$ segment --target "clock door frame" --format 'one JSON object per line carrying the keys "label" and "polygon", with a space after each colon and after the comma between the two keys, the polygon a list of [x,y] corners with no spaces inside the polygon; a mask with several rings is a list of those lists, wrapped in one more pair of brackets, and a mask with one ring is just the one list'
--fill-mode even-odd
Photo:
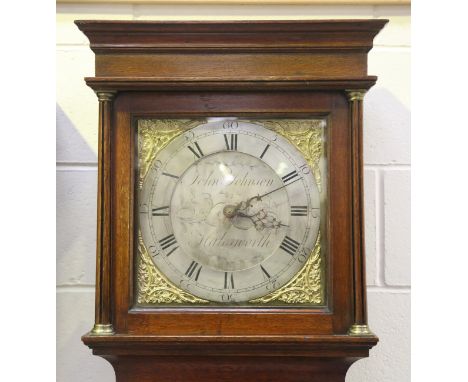
{"label": "clock door frame", "polygon": [[[346,96],[339,92],[318,92],[297,91],[293,92],[167,92],[150,93],[144,92],[120,92],[114,102],[111,165],[113,197],[110,216],[119,216],[113,220],[113,234],[111,238],[112,256],[112,274],[114,310],[112,319],[116,332],[139,335],[159,334],[165,335],[317,335],[346,334],[353,321],[353,296],[351,251],[352,235],[351,204],[351,168],[348,102]],[[303,306],[279,307],[191,306],[136,307],[133,294],[134,285],[137,227],[135,211],[136,157],[136,135],[134,119],[138,117],[154,118],[170,116],[174,118],[221,116],[224,115],[286,118],[311,117],[326,117],[328,183],[326,252],[327,284],[328,298],[324,307]]]}

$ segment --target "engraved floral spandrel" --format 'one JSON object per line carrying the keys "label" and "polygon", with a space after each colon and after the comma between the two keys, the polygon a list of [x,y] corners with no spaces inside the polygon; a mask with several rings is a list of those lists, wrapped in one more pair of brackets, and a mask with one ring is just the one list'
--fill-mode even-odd
{"label": "engraved floral spandrel", "polygon": [[324,129],[327,122],[323,119],[309,119],[305,120],[299,119],[280,119],[276,120],[266,120],[250,121],[253,123],[257,123],[276,132],[291,142],[301,152],[312,171],[320,191],[322,190],[322,176],[320,166],[324,153]]}
{"label": "engraved floral spandrel", "polygon": [[183,132],[207,122],[205,119],[194,120],[174,119],[142,119],[138,121],[138,148],[139,170],[139,188],[141,189],[144,179],[148,171],[154,160],[160,151],[175,138]]}
{"label": "engraved floral spandrel", "polygon": [[137,275],[137,304],[167,304],[176,303],[180,304],[189,303],[200,303],[204,304],[208,302],[182,290],[174,285],[163,276],[155,266],[151,259],[149,254],[144,244],[140,232],[138,238]]}
{"label": "engraved floral spandrel", "polygon": [[279,301],[288,304],[303,304],[320,305],[324,303],[325,292],[323,282],[323,261],[321,257],[321,253],[320,234],[318,235],[315,247],[301,271],[287,284],[281,288],[265,296],[249,301],[252,304],[264,304]]}

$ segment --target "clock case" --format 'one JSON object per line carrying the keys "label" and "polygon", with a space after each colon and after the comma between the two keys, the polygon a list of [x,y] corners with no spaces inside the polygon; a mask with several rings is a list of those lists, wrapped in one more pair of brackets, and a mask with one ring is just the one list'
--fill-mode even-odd
{"label": "clock case", "polygon": [[[113,364],[118,381],[297,381],[344,382],[347,368],[357,360],[366,356],[378,340],[367,326],[364,245],[362,127],[363,94],[376,82],[376,77],[367,75],[367,56],[375,36],[388,20],[319,21],[185,22],[75,21],[76,25],[88,37],[95,56],[95,77],[86,78],[86,83],[96,92],[99,102],[97,267],[95,327],[81,338],[93,351]],[[173,118],[234,116],[289,118],[318,116],[327,118],[328,202],[327,238],[327,303],[320,307],[191,307],[137,308],[134,303],[135,201],[136,137],[134,120],[140,117],[156,118],[169,116]]]}

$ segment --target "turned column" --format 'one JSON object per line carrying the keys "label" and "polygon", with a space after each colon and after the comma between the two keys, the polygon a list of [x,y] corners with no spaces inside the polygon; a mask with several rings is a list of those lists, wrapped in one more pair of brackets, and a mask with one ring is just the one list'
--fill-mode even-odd
{"label": "turned column", "polygon": [[364,170],[363,163],[363,99],[367,90],[346,90],[349,103],[350,117],[350,123],[352,138],[351,162],[352,170],[352,214],[353,218],[352,227],[352,242],[354,290],[354,323],[350,328],[348,334],[361,336],[364,335],[373,335],[368,326],[367,319],[366,283],[365,266],[365,249],[364,226],[364,204],[363,199],[364,195],[363,174]]}
{"label": "turned column", "polygon": [[97,224],[96,272],[95,324],[91,332],[94,335],[106,335],[113,334],[114,332],[111,320],[111,285],[110,281],[111,263],[111,249],[110,245],[111,223],[111,210],[110,206],[111,186],[111,178],[110,137],[112,114],[112,104],[115,96],[115,92],[107,91],[96,91],[99,102],[99,126],[98,149],[98,167]]}

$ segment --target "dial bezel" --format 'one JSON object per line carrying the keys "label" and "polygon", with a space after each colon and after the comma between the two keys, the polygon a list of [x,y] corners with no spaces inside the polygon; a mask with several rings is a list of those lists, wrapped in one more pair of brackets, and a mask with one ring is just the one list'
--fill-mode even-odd
{"label": "dial bezel", "polygon": [[[320,221],[320,217],[312,218],[312,210],[306,220],[307,224],[304,233],[304,239],[300,240],[299,247],[292,257],[282,269],[275,272],[275,276],[258,284],[240,288],[228,288],[228,290],[205,285],[199,282],[195,282],[183,275],[181,270],[177,270],[164,254],[164,250],[155,252],[155,265],[162,270],[164,275],[187,292],[192,293],[198,297],[204,297],[215,302],[246,303],[250,300],[261,297],[287,284],[300,270],[304,266],[303,245],[307,248],[307,257],[311,255],[316,243]],[[235,121],[237,125],[241,124],[244,129],[234,130],[239,134],[252,140],[258,139],[272,145],[272,150],[278,150],[277,155],[284,155],[283,160],[289,162],[288,166],[277,171],[279,176],[293,168],[300,172],[300,182],[296,183],[295,188],[302,186],[307,203],[312,208],[320,208],[320,197],[314,177],[303,156],[295,146],[280,135],[262,125],[261,119],[251,120],[242,119]],[[222,123],[218,121],[210,121],[184,133],[178,138],[174,138],[169,145],[160,151],[156,159],[165,161],[164,166],[180,151],[189,152],[184,149],[188,146],[198,149],[192,141],[202,142],[204,138],[212,138],[232,130],[223,128],[222,124],[229,119],[224,119]],[[147,182],[152,184],[150,199],[152,198],[157,181],[162,177],[163,170],[148,172],[143,188],[148,188]],[[145,224],[142,227],[146,243],[154,248],[158,246],[154,236],[146,232]],[[205,154],[204,158],[217,152],[226,152],[226,150],[216,148]],[[264,159],[267,165],[272,166],[272,156],[269,160]],[[171,146],[174,152],[164,155],[164,150],[170,150]],[[278,248],[272,256],[284,253]],[[296,225],[293,234],[297,238],[297,231],[300,227]],[[152,219],[147,212],[148,222],[152,226]],[[203,159],[194,158],[195,162],[189,165],[189,167]],[[285,234],[287,239],[291,233],[292,229]],[[253,154],[248,150],[244,150],[244,154]],[[242,273],[236,273],[237,277],[242,278]],[[167,267],[161,259],[167,260]],[[183,137],[192,136],[184,141]],[[177,277],[176,272],[182,273]],[[172,248],[177,248],[175,243]],[[238,152],[242,152],[239,146]],[[315,224],[315,228],[309,224]],[[179,256],[179,250],[175,256]],[[313,120],[318,118],[307,118]]]}

